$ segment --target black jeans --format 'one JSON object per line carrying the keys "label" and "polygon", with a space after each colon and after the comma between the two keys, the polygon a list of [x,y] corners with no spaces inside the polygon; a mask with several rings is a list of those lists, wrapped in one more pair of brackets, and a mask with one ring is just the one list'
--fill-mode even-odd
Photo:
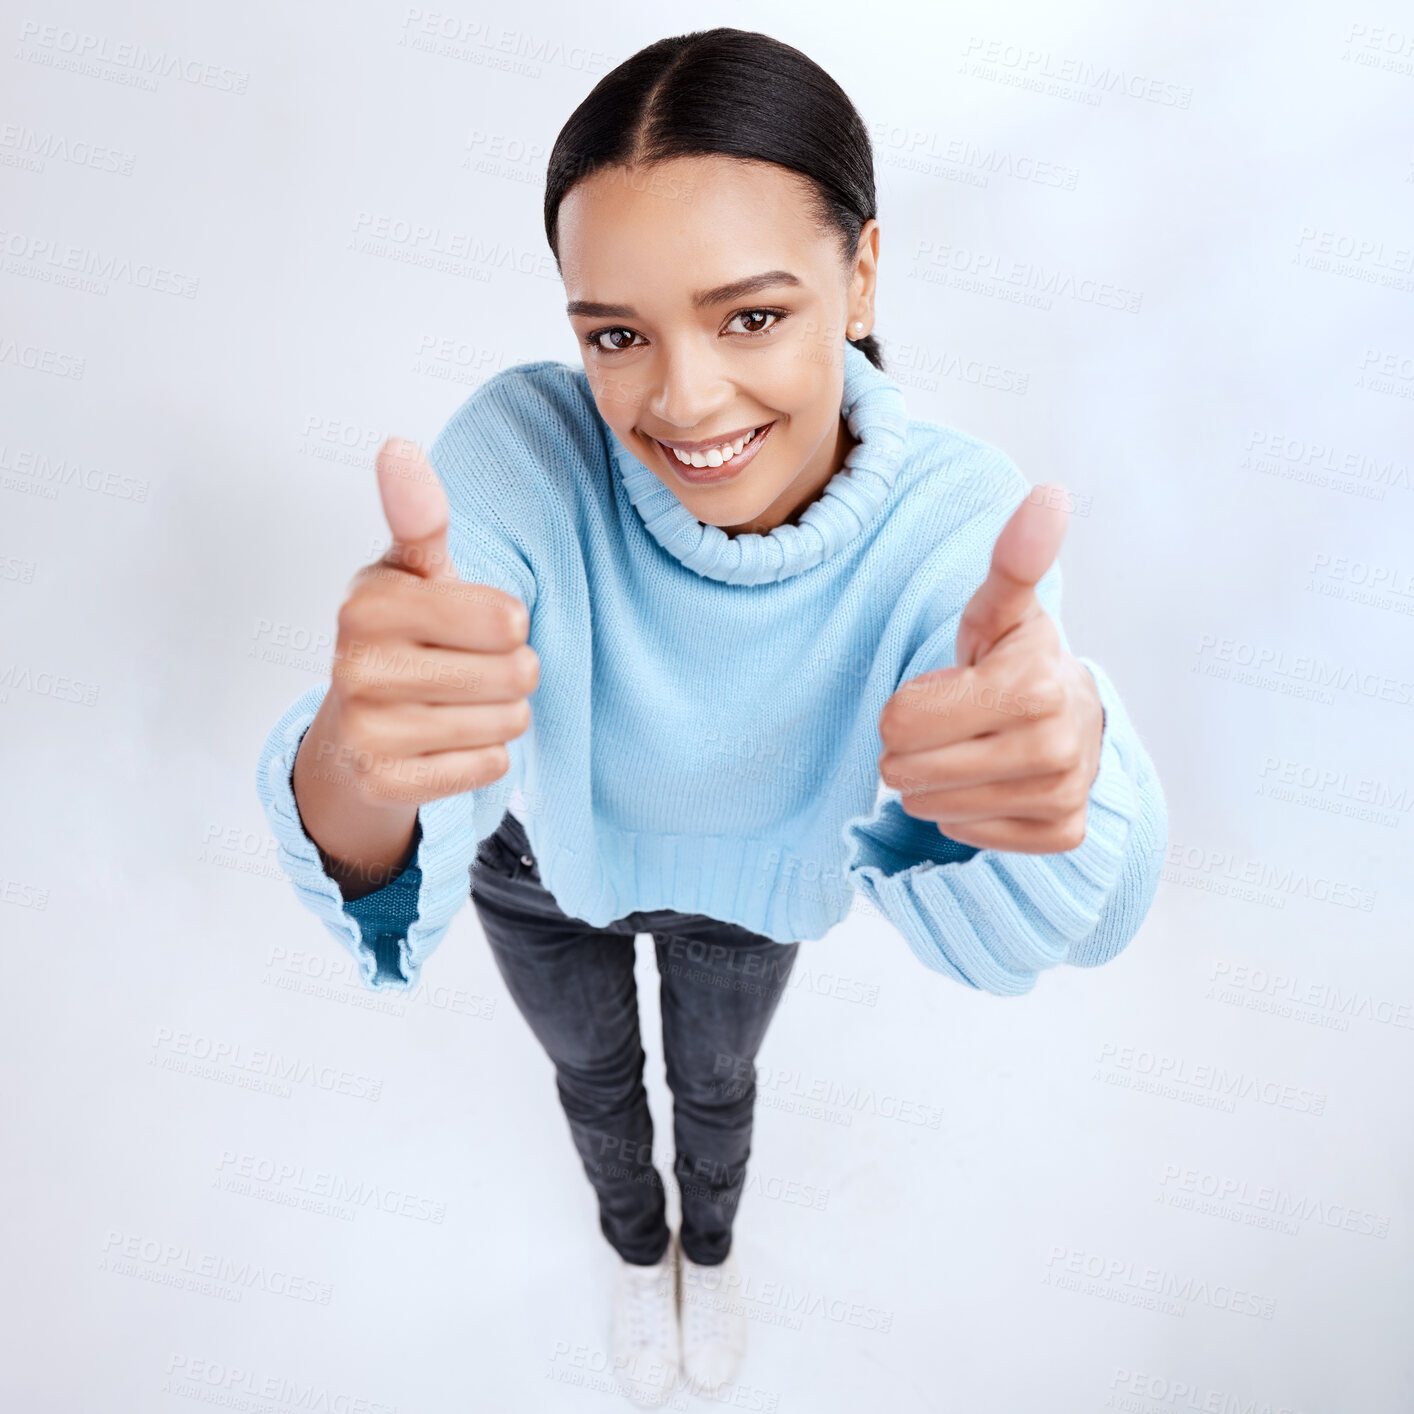
{"label": "black jeans", "polygon": [[670,1241],[662,1179],[652,1161],[653,1126],[647,1102],[634,970],[636,934],[652,934],[659,974],[666,1077],[674,1099],[675,1174],[682,1202],[680,1238],[686,1257],[701,1265],[717,1265],[727,1256],[750,1151],[756,1075],[754,1059],[788,979],[800,943],[782,944],[733,924],[667,910],[632,913],[601,928],[565,915],[542,883],[522,826],[510,813],[482,843],[472,873],[472,895],[488,942],[512,998],[555,1065],[559,1097],[586,1174],[598,1195],[601,1233],[626,1262],[652,1265],[662,1257]]}

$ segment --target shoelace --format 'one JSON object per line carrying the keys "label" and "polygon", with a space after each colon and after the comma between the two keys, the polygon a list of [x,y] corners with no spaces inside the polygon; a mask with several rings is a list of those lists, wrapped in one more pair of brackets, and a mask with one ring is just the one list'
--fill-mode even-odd
{"label": "shoelace", "polygon": [[671,1300],[669,1292],[664,1289],[668,1279],[662,1272],[652,1274],[633,1272],[625,1275],[628,1294],[625,1326],[633,1345],[640,1347],[652,1342],[661,1347],[670,1343]]}
{"label": "shoelace", "polygon": [[727,1340],[733,1329],[725,1295],[719,1290],[704,1286],[700,1283],[685,1283],[683,1288],[682,1319],[684,1334],[694,1344],[708,1344]]}

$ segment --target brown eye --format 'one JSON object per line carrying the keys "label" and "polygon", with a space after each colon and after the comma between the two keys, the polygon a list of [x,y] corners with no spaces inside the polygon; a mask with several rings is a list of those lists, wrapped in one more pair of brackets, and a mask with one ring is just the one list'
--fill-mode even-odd
{"label": "brown eye", "polygon": [[749,334],[759,334],[767,331],[779,323],[782,316],[774,310],[759,309],[740,312],[732,317],[731,324],[739,324],[742,332]]}
{"label": "brown eye", "polygon": [[[591,336],[590,341],[593,346],[603,351],[620,351],[626,348],[631,347],[636,336],[634,332],[625,328],[616,328],[597,332]],[[605,338],[610,339],[610,345],[606,348],[600,341]]]}

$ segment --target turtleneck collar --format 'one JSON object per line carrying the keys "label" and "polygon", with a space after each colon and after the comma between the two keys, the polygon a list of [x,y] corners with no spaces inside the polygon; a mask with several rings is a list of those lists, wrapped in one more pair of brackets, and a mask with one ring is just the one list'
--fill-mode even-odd
{"label": "turtleneck collar", "polygon": [[846,343],[841,412],[856,443],[817,499],[802,512],[796,525],[780,525],[766,534],[750,533],[730,537],[719,527],[698,521],[653,472],[644,467],[609,428],[610,446],[621,480],[646,529],[662,548],[699,575],[733,584],[752,585],[782,580],[817,566],[855,538],[878,513],[900,469],[908,421],[901,389],[851,344]]}

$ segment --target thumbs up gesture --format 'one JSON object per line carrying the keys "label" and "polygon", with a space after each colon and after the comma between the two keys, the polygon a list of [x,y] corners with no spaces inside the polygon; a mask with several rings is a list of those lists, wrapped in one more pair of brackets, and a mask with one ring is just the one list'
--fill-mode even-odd
{"label": "thumbs up gesture", "polygon": [[527,642],[529,615],[521,601],[492,586],[461,582],[448,551],[449,508],[437,474],[414,443],[396,437],[384,443],[377,459],[378,487],[393,543],[382,559],[359,570],[341,607],[330,687],[317,719],[315,762],[324,766],[323,780],[357,794],[366,804],[402,810],[433,799],[477,788],[503,776],[510,767],[506,743],[525,732],[532,718],[528,698],[538,685],[539,658]]}
{"label": "thumbs up gesture", "polygon": [[901,808],[911,816],[936,823],[947,837],[978,848],[1042,854],[1072,850],[1084,841],[1088,796],[1099,767],[1104,715],[1094,678],[1083,664],[1062,650],[1056,626],[1037,598],[1035,586],[1057,556],[1069,516],[1057,503],[1064,488],[1048,484],[1033,489],[1004,526],[994,545],[988,576],[963,609],[957,634],[955,667],[925,673],[904,683],[885,704],[878,723],[884,748],[879,765],[884,782],[901,793]]}

